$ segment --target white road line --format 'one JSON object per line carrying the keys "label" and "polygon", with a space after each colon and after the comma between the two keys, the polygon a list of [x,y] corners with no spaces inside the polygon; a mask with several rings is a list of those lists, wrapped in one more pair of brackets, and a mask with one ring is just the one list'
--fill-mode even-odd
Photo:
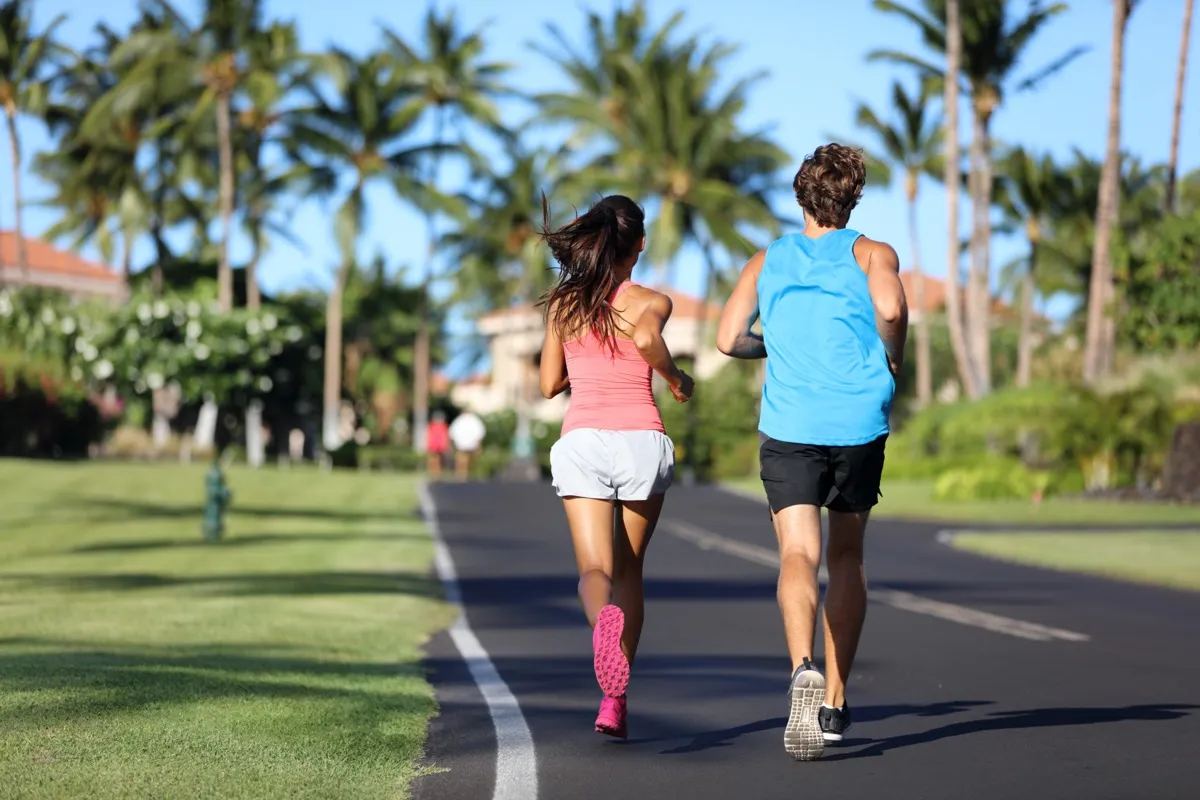
{"label": "white road line", "polygon": [[536,756],[531,733],[515,696],[499,674],[484,647],[470,627],[450,550],[442,538],[437,518],[436,506],[427,484],[422,483],[419,489],[420,507],[435,545],[435,569],[444,586],[447,601],[459,607],[459,615],[449,630],[451,638],[467,666],[487,705],[495,731],[497,743],[495,785],[492,800],[536,800],[538,794]]}
{"label": "white road line", "polygon": [[[870,590],[871,599],[893,607],[1028,640],[1085,642],[1090,640],[1089,635],[1006,617],[955,604],[925,598],[908,592],[886,589]],[[659,527],[706,550],[714,550],[777,570],[780,563],[777,551],[729,538],[679,520],[670,519],[660,522]],[[823,565],[818,576],[820,581],[827,581],[827,571]]]}

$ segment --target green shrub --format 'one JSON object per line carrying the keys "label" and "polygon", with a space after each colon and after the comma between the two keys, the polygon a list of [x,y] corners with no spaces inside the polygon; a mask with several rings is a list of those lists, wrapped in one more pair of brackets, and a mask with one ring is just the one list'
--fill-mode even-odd
{"label": "green shrub", "polygon": [[710,379],[698,382],[694,398],[695,408],[677,403],[669,393],[664,393],[657,398],[667,433],[676,445],[677,469],[681,469],[690,461],[687,449],[688,414],[694,412],[698,421],[694,446],[697,450],[692,461],[701,480],[743,477],[757,471],[758,440],[757,435],[759,395],[755,388],[754,377],[755,364],[732,362]]}
{"label": "green shrub", "polygon": [[67,377],[63,368],[52,360],[41,361],[28,358],[22,354],[0,353],[0,455],[15,457],[58,458],[82,458],[87,456],[92,445],[100,442],[109,425],[83,385]]}
{"label": "green shrub", "polygon": [[353,439],[346,442],[336,449],[329,453],[331,461],[332,467],[341,469],[350,468],[357,468],[358,464],[358,458],[360,447]]}
{"label": "green shrub", "polygon": [[[947,479],[947,486],[956,486],[979,469],[981,459],[1002,459],[1020,463],[1032,470],[1047,470],[1055,474],[1081,474],[1088,489],[1105,489],[1123,485],[1152,483],[1160,473],[1172,432],[1182,412],[1173,404],[1171,392],[1156,384],[1147,384],[1104,394],[1081,388],[1044,385],[1022,390],[1005,390],[978,401],[931,408],[912,418],[889,442],[886,472],[890,477],[925,478],[956,472],[956,477]],[[990,487],[996,474],[975,477]]]}
{"label": "green shrub", "polygon": [[494,447],[485,447],[478,455],[472,467],[473,477],[488,479],[495,478],[507,466],[511,459],[511,450]]}
{"label": "green shrub", "polygon": [[976,467],[961,467],[950,469],[941,474],[935,482],[933,495],[936,500],[960,501],[975,500],[1028,499],[1040,491],[1045,495],[1052,494],[1053,482],[1051,472],[1031,470],[1018,461],[1008,460],[995,460]]}
{"label": "green shrub", "polygon": [[416,452],[410,445],[388,444],[373,444],[360,447],[358,451],[357,465],[360,469],[374,471],[401,472],[410,472],[423,468],[427,459],[421,454]]}

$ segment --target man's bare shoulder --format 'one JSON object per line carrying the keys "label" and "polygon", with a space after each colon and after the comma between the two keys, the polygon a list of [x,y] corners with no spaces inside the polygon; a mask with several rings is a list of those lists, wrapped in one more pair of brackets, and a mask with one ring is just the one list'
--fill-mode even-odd
{"label": "man's bare shoulder", "polygon": [[863,270],[869,272],[872,267],[879,267],[898,271],[899,265],[898,256],[894,248],[886,242],[872,239],[864,235],[860,235],[854,244],[854,253],[856,261]]}

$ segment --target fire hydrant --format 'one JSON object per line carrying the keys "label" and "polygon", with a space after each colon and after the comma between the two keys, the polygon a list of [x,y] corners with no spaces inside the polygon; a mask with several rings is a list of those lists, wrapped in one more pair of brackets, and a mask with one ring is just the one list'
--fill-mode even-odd
{"label": "fire hydrant", "polygon": [[214,542],[220,540],[224,527],[224,513],[232,498],[232,492],[225,483],[219,464],[215,461],[206,476],[205,483],[206,490],[203,517],[203,533],[205,541]]}

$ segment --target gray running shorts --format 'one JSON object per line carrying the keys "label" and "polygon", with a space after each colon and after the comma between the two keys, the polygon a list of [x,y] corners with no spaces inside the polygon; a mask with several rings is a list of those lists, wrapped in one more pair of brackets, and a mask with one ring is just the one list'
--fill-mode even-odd
{"label": "gray running shorts", "polygon": [[675,447],[670,438],[663,433],[651,430],[623,431],[578,428],[567,433],[552,447],[550,455],[553,484],[559,497],[579,497],[627,501],[645,500],[654,495],[665,493],[673,481]]}

